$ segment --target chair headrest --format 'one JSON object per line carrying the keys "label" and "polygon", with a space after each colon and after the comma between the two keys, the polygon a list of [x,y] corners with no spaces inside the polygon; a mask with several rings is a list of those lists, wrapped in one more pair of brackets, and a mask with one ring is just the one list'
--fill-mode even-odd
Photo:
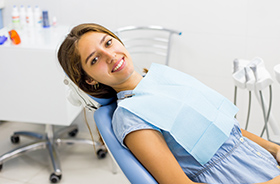
{"label": "chair headrest", "polygon": [[[87,103],[83,105],[87,105],[88,102],[85,101],[87,101],[91,98],[92,99],[98,103],[103,106],[104,106],[112,103],[117,100],[116,99],[115,97],[109,98],[97,98],[87,94],[81,90],[77,90],[79,89],[76,84],[74,84],[72,80],[66,75],[65,74],[64,83],[64,84],[69,86],[72,90],[74,92],[75,92],[80,100],[81,101],[85,103]],[[87,98],[88,100],[86,100]],[[90,102],[89,104],[91,104]],[[83,99],[80,99],[81,98]]]}
{"label": "chair headrest", "polygon": [[116,101],[116,98],[112,97],[113,98],[106,98],[108,99],[104,98],[97,98],[90,95],[89,95],[92,99],[98,103],[103,106],[110,104],[115,101]]}

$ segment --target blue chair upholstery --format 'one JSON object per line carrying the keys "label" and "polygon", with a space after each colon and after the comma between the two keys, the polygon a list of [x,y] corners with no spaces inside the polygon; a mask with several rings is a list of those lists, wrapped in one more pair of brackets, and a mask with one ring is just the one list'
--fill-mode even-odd
{"label": "blue chair upholstery", "polygon": [[[72,92],[68,98],[71,103],[74,102],[73,105],[81,105],[85,108],[91,111],[97,109],[94,113],[94,119],[97,127],[104,141],[106,146],[125,175],[132,184],[155,184],[157,183],[153,177],[150,174],[140,163],[129,150],[125,148],[120,144],[115,135],[112,128],[112,116],[117,106],[116,102],[116,98],[103,99],[94,97],[87,94],[81,90],[66,76],[64,80],[64,84],[68,85]],[[96,101],[98,104],[100,105],[96,105]]]}
{"label": "blue chair upholstery", "polygon": [[[94,119],[101,135],[104,141],[114,158],[125,175],[132,184],[155,184],[157,183],[151,175],[141,164],[128,149],[124,148],[118,141],[113,131],[111,123],[112,123],[112,116],[114,111],[117,106],[115,102],[107,105],[103,104],[110,102],[110,100],[106,101],[102,101],[103,105],[94,112]],[[100,99],[91,98],[97,101]]]}
{"label": "blue chair upholstery", "polygon": [[98,103],[103,106],[106,105],[110,104],[116,101],[116,98],[112,97],[112,98],[105,99],[101,98],[97,98],[89,95],[89,97]]}

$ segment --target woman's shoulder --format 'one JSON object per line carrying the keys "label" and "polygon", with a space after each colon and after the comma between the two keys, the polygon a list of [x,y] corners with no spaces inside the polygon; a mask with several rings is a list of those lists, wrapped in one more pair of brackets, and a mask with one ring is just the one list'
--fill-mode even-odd
{"label": "woman's shoulder", "polygon": [[123,146],[123,141],[125,137],[125,136],[134,131],[146,129],[152,129],[157,130],[161,132],[162,131],[158,128],[150,124],[141,118],[134,114],[128,110],[124,108],[118,106],[115,111],[113,116],[112,123],[113,130],[115,134],[118,139],[122,144]]}
{"label": "woman's shoulder", "polygon": [[120,125],[121,124],[139,124],[146,123],[145,121],[133,113],[126,109],[122,107],[118,106],[115,111],[113,115],[113,117],[112,121],[113,125],[116,124]]}

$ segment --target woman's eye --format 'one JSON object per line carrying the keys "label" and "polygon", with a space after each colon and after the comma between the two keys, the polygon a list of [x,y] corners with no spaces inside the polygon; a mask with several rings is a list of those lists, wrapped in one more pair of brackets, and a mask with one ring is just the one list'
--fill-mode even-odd
{"label": "woman's eye", "polygon": [[110,46],[112,43],[112,39],[111,39],[106,42],[106,46]]}
{"label": "woman's eye", "polygon": [[99,57],[95,57],[91,62],[91,65],[95,64],[97,62],[98,58]]}

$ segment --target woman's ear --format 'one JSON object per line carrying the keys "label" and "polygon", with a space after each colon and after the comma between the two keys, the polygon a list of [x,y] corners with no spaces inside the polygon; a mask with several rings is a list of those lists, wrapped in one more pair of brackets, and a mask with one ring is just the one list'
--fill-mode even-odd
{"label": "woman's ear", "polygon": [[95,85],[99,83],[93,79],[89,78],[90,79],[86,79],[86,83],[90,85]]}

